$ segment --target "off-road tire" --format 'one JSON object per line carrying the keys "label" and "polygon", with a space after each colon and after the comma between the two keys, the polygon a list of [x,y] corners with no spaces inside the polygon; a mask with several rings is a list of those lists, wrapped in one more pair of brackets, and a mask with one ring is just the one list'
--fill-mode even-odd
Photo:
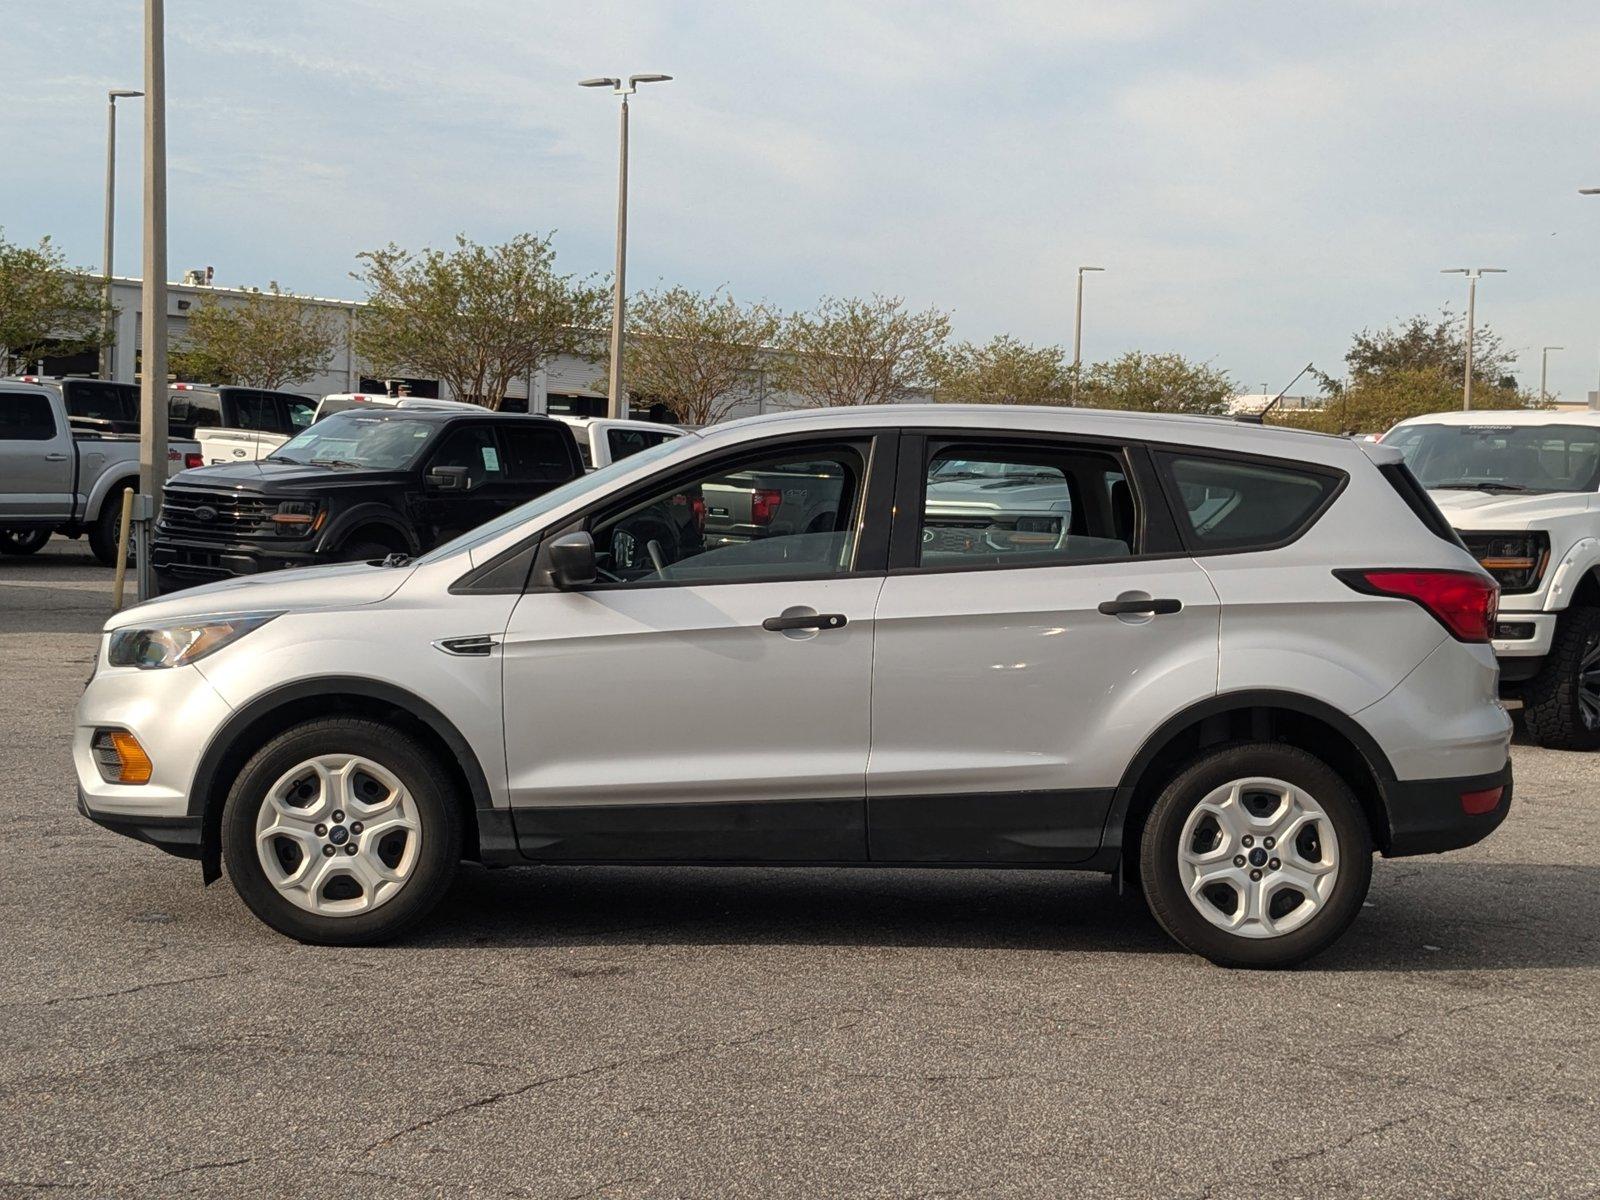
{"label": "off-road tire", "polygon": [[1589,751],[1600,749],[1600,720],[1592,727],[1586,724],[1580,697],[1580,676],[1584,661],[1600,644],[1600,608],[1586,607],[1569,608],[1558,619],[1550,651],[1537,674],[1523,686],[1524,720],[1529,735],[1541,747],[1565,750]]}

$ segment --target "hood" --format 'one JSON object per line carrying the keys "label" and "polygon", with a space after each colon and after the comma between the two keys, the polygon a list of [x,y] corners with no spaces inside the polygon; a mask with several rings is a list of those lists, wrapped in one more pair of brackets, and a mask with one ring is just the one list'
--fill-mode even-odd
{"label": "hood", "polygon": [[358,562],[291,569],[235,578],[195,587],[130,607],[114,615],[104,626],[105,630],[164,622],[205,615],[267,611],[299,611],[352,607],[379,603],[395,593],[413,572],[413,567],[384,567]]}
{"label": "hood", "polygon": [[1429,489],[1429,494],[1451,525],[1458,529],[1492,529],[1521,530],[1558,518],[1587,513],[1594,507],[1597,497],[1590,493],[1567,492],[1530,494],[1498,493],[1452,489]]}
{"label": "hood", "polygon": [[345,486],[370,486],[374,484],[405,480],[409,477],[404,471],[289,463],[265,460],[251,462],[229,463],[188,469],[172,477],[169,486],[271,494],[294,492],[322,492]]}

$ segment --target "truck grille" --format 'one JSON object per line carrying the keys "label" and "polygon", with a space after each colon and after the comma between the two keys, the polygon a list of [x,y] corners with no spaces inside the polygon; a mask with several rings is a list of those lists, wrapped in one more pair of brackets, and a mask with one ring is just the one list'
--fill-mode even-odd
{"label": "truck grille", "polygon": [[272,531],[269,519],[279,508],[277,500],[189,488],[168,486],[164,491],[159,527],[164,532],[214,539],[225,539],[266,534]]}

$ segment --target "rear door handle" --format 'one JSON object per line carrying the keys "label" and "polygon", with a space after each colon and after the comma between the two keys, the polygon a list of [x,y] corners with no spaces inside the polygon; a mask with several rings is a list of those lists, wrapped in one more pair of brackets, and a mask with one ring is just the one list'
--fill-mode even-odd
{"label": "rear door handle", "polygon": [[1103,614],[1115,616],[1128,615],[1166,615],[1180,612],[1183,606],[1180,600],[1173,598],[1148,598],[1146,599],[1121,599],[1102,602],[1098,605],[1098,611]]}
{"label": "rear door handle", "polygon": [[763,630],[778,632],[800,629],[835,629],[843,627],[848,623],[844,614],[811,614],[803,615],[769,617],[762,622]]}
{"label": "rear door handle", "polygon": [[44,455],[44,461],[51,462],[57,462],[66,461],[68,457],[65,453],[54,452]]}

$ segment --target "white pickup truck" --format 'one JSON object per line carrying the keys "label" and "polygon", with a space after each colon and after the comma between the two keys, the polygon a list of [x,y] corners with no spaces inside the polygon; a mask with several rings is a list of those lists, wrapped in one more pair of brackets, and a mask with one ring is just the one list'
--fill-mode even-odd
{"label": "white pickup truck", "polygon": [[1500,667],[1502,697],[1521,702],[1528,734],[1541,746],[1578,750],[1600,749],[1600,412],[1510,410],[1441,413],[1406,420],[1384,435],[1382,444],[1395,447],[1467,547],[1501,584],[1501,595],[1493,646]]}
{"label": "white pickup truck", "polygon": [[[0,380],[0,554],[30,554],[42,549],[55,531],[74,538],[86,534],[95,557],[107,566],[115,563],[123,492],[139,488],[138,388],[104,381],[25,377]],[[173,438],[168,449],[168,476],[200,463],[197,443]]]}
{"label": "white pickup truck", "polygon": [[556,414],[555,418],[572,427],[586,470],[594,470],[671,439],[683,436],[684,431],[675,427],[652,422],[623,419],[576,417]]}
{"label": "white pickup truck", "polygon": [[227,395],[240,389],[215,389],[224,419],[220,425],[196,430],[205,466],[264,459],[303,429],[329,415],[356,408],[469,409],[476,410],[479,406],[461,402],[419,397],[393,398],[382,394],[360,393],[329,394],[314,404],[306,398],[287,393],[260,393],[277,398],[273,406],[260,408],[261,418],[254,426],[241,425],[241,417],[244,413],[239,400]]}

